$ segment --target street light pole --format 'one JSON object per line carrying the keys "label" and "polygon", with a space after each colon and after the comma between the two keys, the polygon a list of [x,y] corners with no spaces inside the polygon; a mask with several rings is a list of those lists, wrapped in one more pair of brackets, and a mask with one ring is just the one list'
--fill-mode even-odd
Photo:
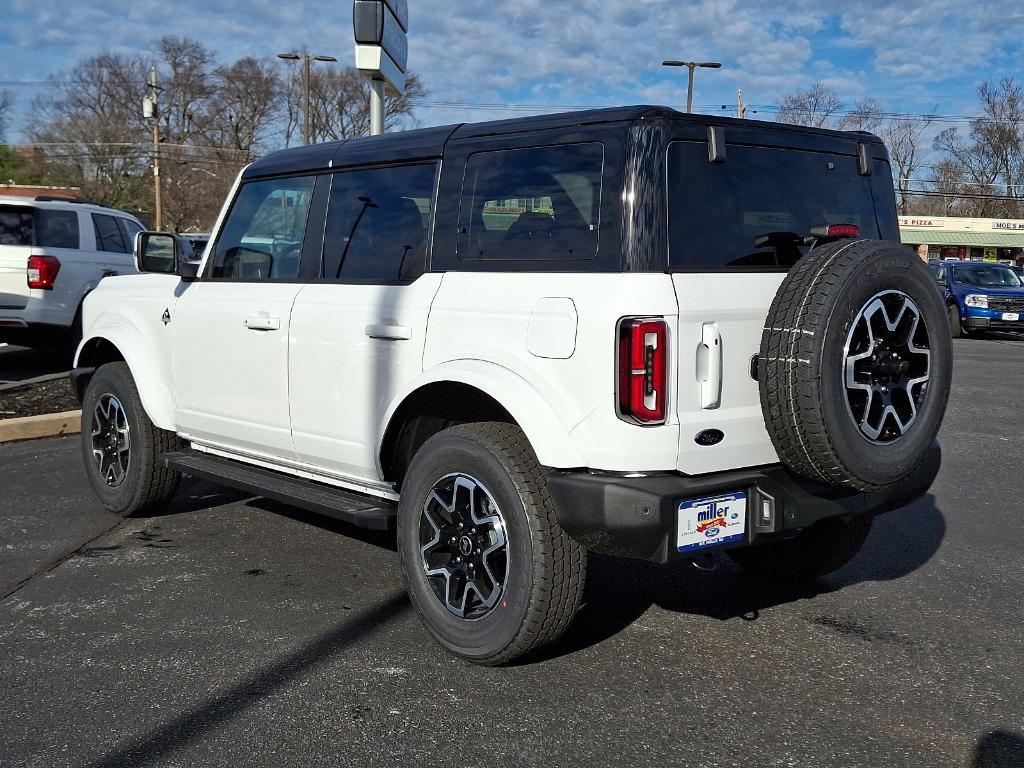
{"label": "street light pole", "polygon": [[702,62],[671,60],[666,60],[662,62],[663,66],[681,67],[684,66],[688,68],[688,77],[687,100],[686,113],[692,113],[692,98],[695,68],[701,68],[718,69],[723,65],[719,62],[712,62],[706,61]]}
{"label": "street light pole", "polygon": [[323,55],[301,55],[294,53],[278,53],[278,58],[286,60],[303,60],[303,111],[304,115],[303,124],[303,144],[310,144],[310,65],[311,61],[336,62],[336,57]]}

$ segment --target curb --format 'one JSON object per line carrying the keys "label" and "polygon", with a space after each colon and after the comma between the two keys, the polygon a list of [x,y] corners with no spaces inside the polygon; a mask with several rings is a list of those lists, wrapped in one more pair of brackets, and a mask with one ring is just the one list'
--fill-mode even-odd
{"label": "curb", "polygon": [[0,420],[0,443],[13,441],[80,433],[80,426],[81,410],[74,410],[65,412]]}

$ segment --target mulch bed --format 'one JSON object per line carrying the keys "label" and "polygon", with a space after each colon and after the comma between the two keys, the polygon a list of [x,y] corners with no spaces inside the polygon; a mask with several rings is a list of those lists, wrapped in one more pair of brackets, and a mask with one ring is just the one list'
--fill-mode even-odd
{"label": "mulch bed", "polygon": [[80,406],[72,391],[70,381],[66,378],[60,378],[0,392],[0,419],[6,419],[77,410]]}

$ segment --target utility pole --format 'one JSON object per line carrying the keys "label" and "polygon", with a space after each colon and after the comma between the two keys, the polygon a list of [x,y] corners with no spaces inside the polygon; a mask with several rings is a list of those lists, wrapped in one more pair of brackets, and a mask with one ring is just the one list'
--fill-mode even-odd
{"label": "utility pole", "polygon": [[692,113],[692,99],[694,76],[694,72],[695,68],[701,68],[718,69],[723,65],[719,62],[712,62],[706,61],[702,62],[670,60],[666,60],[662,62],[663,66],[680,67],[684,66],[688,68],[688,79],[687,102],[686,113]]}
{"label": "utility pole", "polygon": [[156,66],[151,67],[150,80],[150,92],[152,124],[153,158],[153,173],[155,202],[154,221],[156,230],[160,230],[162,225],[162,211],[160,167],[159,126],[158,95]]}
{"label": "utility pole", "polygon": [[294,53],[278,53],[277,57],[286,60],[303,60],[303,102],[304,106],[303,133],[303,144],[307,146],[310,142],[310,65],[312,61],[331,62],[337,62],[337,57],[322,55],[301,55]]}
{"label": "utility pole", "polygon": [[744,119],[746,112],[746,106],[743,99],[743,93],[742,89],[738,89],[738,109],[737,114],[739,119]]}

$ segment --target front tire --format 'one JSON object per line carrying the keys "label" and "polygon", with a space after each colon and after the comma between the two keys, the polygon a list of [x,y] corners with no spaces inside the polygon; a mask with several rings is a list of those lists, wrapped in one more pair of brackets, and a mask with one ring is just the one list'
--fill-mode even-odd
{"label": "front tire", "polygon": [[472,423],[443,430],[426,441],[413,458],[403,484],[398,519],[398,546],[403,576],[412,603],[428,630],[447,649],[471,662],[489,665],[508,663],[561,637],[580,606],[585,578],[586,552],[559,527],[544,472],[524,434],[516,426],[503,423]]}
{"label": "front tire", "polygon": [[86,472],[94,491],[105,508],[124,518],[154,507],[174,494],[181,474],[164,468],[157,462],[160,454],[180,449],[182,442],[176,434],[155,427],[146,414],[136,385],[128,367],[123,361],[102,365],[91,378],[83,396],[81,426],[81,443]]}
{"label": "front tire", "polygon": [[949,304],[948,309],[950,332],[952,338],[964,338],[967,334],[963,328],[958,308],[956,304]]}
{"label": "front tire", "polygon": [[727,552],[733,560],[751,575],[770,579],[803,581],[816,578],[837,570],[852,560],[864,545],[870,532],[873,520],[872,515],[858,515],[847,519],[837,517],[823,520],[802,531],[792,538],[778,543],[731,550]]}

